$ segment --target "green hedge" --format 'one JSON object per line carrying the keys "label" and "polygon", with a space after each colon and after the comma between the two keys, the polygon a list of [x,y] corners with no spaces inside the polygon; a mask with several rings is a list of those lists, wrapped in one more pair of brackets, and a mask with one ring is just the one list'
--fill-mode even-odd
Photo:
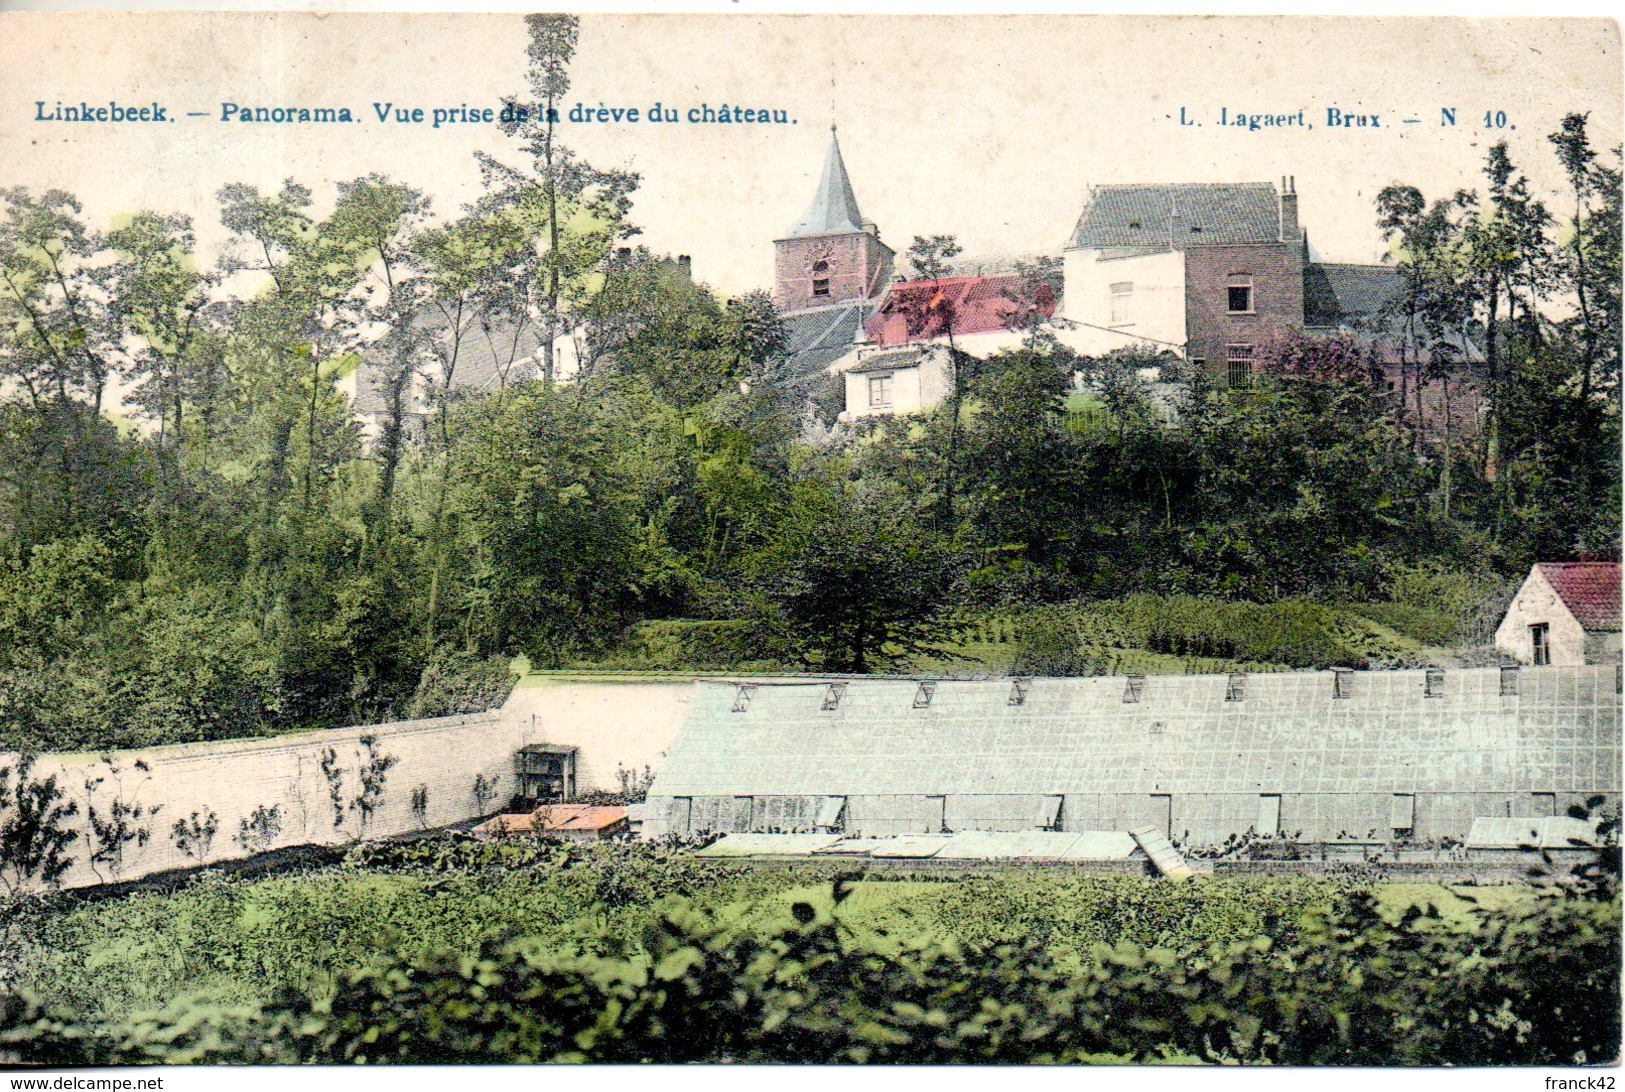
{"label": "green hedge", "polygon": [[1420,907],[1391,922],[1368,893],[1352,892],[1330,909],[1309,910],[1293,933],[1240,935],[1191,954],[1126,942],[1096,946],[1085,971],[1060,966],[1040,941],[882,949],[842,926],[839,907],[851,888],[837,879],[831,894],[834,913],[806,901],[793,904],[794,922],[768,933],[746,931],[680,906],[663,913],[636,945],[581,956],[521,937],[491,938],[475,952],[453,950],[389,959],[344,975],[330,993],[289,992],[260,1008],[197,1000],[108,1024],[92,1024],[24,997],[0,999],[0,1048],[18,1059],[51,1064],[179,1063],[781,1062],[992,1063],[1190,1060],[1284,1064],[1561,1065],[1611,1062],[1619,1045],[1620,914],[1617,899],[1554,895],[1516,912],[1484,910],[1464,926]]}

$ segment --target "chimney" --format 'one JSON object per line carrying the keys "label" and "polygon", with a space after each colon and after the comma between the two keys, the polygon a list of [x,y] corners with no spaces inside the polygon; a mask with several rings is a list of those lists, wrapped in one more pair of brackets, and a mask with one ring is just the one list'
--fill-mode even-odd
{"label": "chimney", "polygon": [[677,269],[680,275],[687,279],[692,279],[692,260],[690,255],[679,255],[677,259]]}
{"label": "chimney", "polygon": [[1282,180],[1282,186],[1279,202],[1280,241],[1290,243],[1299,241],[1299,229],[1297,196],[1295,190],[1295,177],[1286,175]]}

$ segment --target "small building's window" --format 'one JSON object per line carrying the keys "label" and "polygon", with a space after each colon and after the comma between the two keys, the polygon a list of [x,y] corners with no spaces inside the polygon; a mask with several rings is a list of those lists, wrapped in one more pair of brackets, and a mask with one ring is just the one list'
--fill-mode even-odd
{"label": "small building's window", "polygon": [[869,383],[869,406],[873,408],[883,408],[892,406],[893,375],[870,376]]}
{"label": "small building's window", "polygon": [[1238,274],[1231,277],[1227,290],[1227,311],[1232,314],[1247,314],[1254,313],[1253,288],[1251,278],[1246,275]]}
{"label": "small building's window", "polygon": [[1536,666],[1546,666],[1551,664],[1551,653],[1548,623],[1540,623],[1529,626],[1531,642],[1532,664]]}
{"label": "small building's window", "polygon": [[1253,386],[1254,370],[1253,345],[1248,344],[1235,344],[1226,346],[1228,385],[1234,389],[1249,389]]}
{"label": "small building's window", "polygon": [[836,710],[847,688],[847,683],[832,683],[827,686],[822,705],[822,711],[832,711]]}
{"label": "small building's window", "polygon": [[756,684],[742,684],[738,686],[731,712],[744,712],[748,710]]}
{"label": "small building's window", "polygon": [[1425,697],[1430,698],[1444,697],[1445,673],[1442,669],[1431,668],[1426,670],[1425,681]]}
{"label": "small building's window", "polygon": [[1129,322],[1130,303],[1133,292],[1133,282],[1117,282],[1110,285],[1110,323],[1114,325],[1125,324]]}
{"label": "small building's window", "polygon": [[1243,673],[1233,673],[1229,675],[1225,698],[1226,702],[1238,702],[1244,700],[1247,676]]}
{"label": "small building's window", "polygon": [[1499,692],[1501,696],[1517,696],[1519,692],[1519,669],[1515,666],[1503,666],[1500,670],[1500,683]]}
{"label": "small building's window", "polygon": [[1145,676],[1140,674],[1127,675],[1125,690],[1122,699],[1124,703],[1136,703],[1142,700],[1145,683]]}
{"label": "small building's window", "polygon": [[1349,699],[1352,695],[1352,682],[1353,670],[1346,668],[1333,668],[1333,699]]}
{"label": "small building's window", "polygon": [[936,687],[934,682],[920,681],[913,702],[913,708],[918,709],[928,708],[931,704]]}
{"label": "small building's window", "polygon": [[1008,699],[1008,706],[1021,706],[1025,704],[1031,684],[1029,679],[1021,678],[1011,679],[1011,689]]}

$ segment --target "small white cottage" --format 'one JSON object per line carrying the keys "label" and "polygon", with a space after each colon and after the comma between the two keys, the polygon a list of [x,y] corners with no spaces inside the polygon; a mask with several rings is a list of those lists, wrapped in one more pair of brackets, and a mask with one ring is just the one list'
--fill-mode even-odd
{"label": "small white cottage", "polygon": [[1536,563],[1514,598],[1494,637],[1498,649],[1525,664],[1566,666],[1612,662],[1621,660],[1621,579],[1619,562],[1582,561]]}

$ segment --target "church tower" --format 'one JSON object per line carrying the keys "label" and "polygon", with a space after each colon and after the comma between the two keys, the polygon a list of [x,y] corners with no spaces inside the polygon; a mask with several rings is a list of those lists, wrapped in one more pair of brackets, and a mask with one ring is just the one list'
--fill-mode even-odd
{"label": "church tower", "polygon": [[783,238],[776,240],[774,302],[783,313],[794,313],[840,303],[850,303],[875,298],[882,292],[892,276],[894,252],[880,240],[876,225],[862,218],[843,160],[833,125],[829,146],[818,189],[806,211]]}

